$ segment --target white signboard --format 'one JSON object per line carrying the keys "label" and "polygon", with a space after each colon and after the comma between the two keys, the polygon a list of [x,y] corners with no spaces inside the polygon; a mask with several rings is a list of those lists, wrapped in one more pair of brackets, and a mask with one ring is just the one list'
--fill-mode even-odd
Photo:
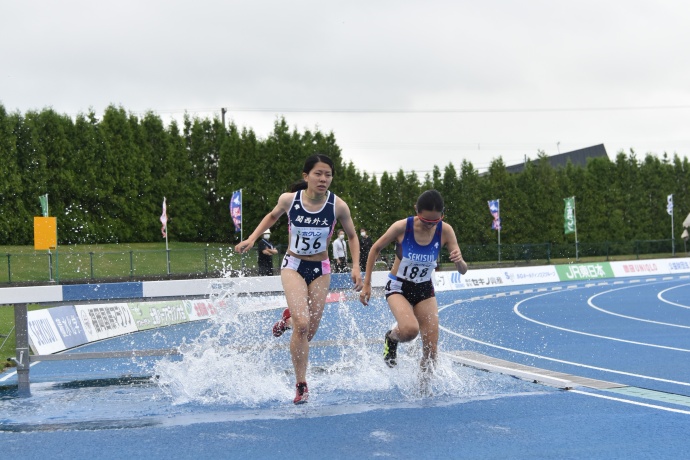
{"label": "white signboard", "polygon": [[34,354],[50,354],[64,350],[66,347],[55,325],[52,317],[47,309],[39,310],[29,311],[27,315],[28,321],[28,329],[30,346]]}
{"label": "white signboard", "polygon": [[114,303],[110,304],[76,305],[75,306],[87,337],[89,341],[99,340],[137,331],[137,327],[133,317],[126,303]]}
{"label": "white signboard", "polygon": [[611,262],[610,265],[616,278],[623,277],[655,275],[662,275],[680,273],[690,273],[690,258],[676,258],[674,259],[660,259],[638,260]]}
{"label": "white signboard", "polygon": [[465,289],[509,286],[541,283],[558,282],[559,278],[556,270],[554,266],[536,266],[532,267],[514,267],[474,270],[469,270],[464,276],[456,271],[444,271],[436,273],[435,285],[435,289],[439,291]]}

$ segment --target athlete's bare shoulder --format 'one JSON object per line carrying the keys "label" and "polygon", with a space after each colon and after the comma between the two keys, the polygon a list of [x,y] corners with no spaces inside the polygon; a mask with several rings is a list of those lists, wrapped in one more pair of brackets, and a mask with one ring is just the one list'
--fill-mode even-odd
{"label": "athlete's bare shoulder", "polygon": [[294,199],[297,192],[288,192],[281,194],[278,200],[277,208],[278,207],[279,207],[285,211],[288,211]]}
{"label": "athlete's bare shoulder", "polygon": [[335,198],[335,210],[336,216],[339,220],[346,217],[350,216],[350,211],[349,207],[346,202],[336,195]]}
{"label": "athlete's bare shoulder", "polygon": [[405,233],[407,224],[407,219],[402,219],[393,223],[389,228],[385,234],[390,241],[397,240]]}
{"label": "athlete's bare shoulder", "polygon": [[455,232],[453,228],[449,223],[443,222],[442,229],[442,245],[451,244],[457,244],[457,238]]}

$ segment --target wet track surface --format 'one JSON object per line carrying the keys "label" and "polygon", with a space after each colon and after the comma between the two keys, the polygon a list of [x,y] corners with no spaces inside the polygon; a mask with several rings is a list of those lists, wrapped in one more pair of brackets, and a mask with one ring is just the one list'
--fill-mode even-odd
{"label": "wet track surface", "polygon": [[380,358],[382,337],[393,320],[381,296],[368,308],[352,300],[328,305],[311,353],[310,402],[302,407],[291,404],[293,380],[287,345],[290,337],[272,338],[269,328],[280,312],[276,310],[246,312],[232,308],[216,321],[204,321],[133,334],[85,346],[71,352],[180,347],[182,357],[40,362],[31,367],[32,397],[17,398],[12,374],[0,374],[0,443],[10,458],[122,458],[128,456],[160,458],[232,457],[236,456],[304,458],[418,457],[489,458],[681,458],[690,446],[684,435],[690,424],[690,372],[685,364],[690,350],[690,279],[680,276],[595,282],[561,283],[509,289],[439,292],[442,352],[475,351],[516,363],[621,384],[625,391],[578,388],[568,391],[462,365],[443,354],[436,373],[426,389],[421,392],[418,372],[419,342],[401,345],[399,367],[389,370]]}

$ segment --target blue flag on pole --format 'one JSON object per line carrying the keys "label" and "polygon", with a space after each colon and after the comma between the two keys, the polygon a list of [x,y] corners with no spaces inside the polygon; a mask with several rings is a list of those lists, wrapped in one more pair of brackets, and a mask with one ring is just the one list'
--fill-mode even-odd
{"label": "blue flag on pole", "polygon": [[242,227],[242,191],[238,190],[233,193],[230,203],[230,214],[235,227],[235,232],[240,232]]}
{"label": "blue flag on pole", "polygon": [[492,200],[488,202],[489,208],[492,215],[494,219],[492,223],[492,229],[501,231],[500,209],[499,200]]}

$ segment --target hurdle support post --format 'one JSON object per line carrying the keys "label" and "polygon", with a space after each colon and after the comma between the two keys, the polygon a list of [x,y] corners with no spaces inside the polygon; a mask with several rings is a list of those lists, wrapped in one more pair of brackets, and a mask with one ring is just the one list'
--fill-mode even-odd
{"label": "hurdle support post", "polygon": [[28,326],[28,319],[27,315],[28,309],[26,303],[14,304],[15,333],[16,343],[16,355],[14,359],[17,367],[18,393],[19,397],[26,397],[31,396],[30,387],[30,379],[29,375],[30,369],[29,341]]}

